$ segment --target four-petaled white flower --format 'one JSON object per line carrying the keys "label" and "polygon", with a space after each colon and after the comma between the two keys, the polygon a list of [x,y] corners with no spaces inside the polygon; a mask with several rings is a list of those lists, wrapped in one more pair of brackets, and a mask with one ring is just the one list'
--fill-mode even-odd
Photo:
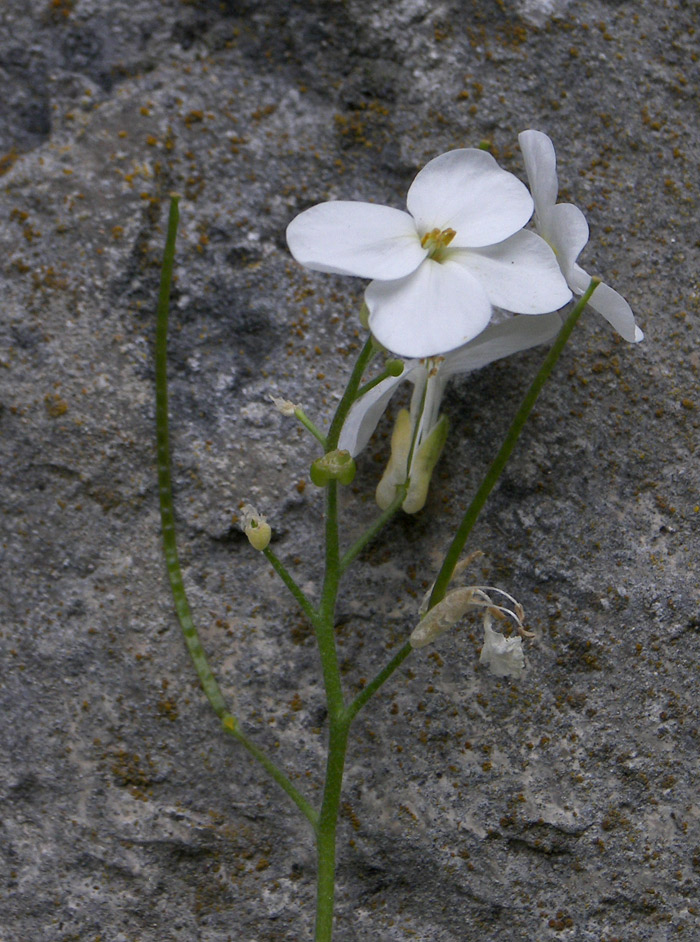
{"label": "four-petaled white flower", "polygon": [[[588,241],[589,229],[584,214],[575,205],[568,203],[557,203],[558,187],[555,150],[551,140],[545,133],[534,130],[527,130],[519,134],[519,141],[535,206],[534,222],[536,230],[554,250],[562,272],[569,286],[575,294],[582,295],[588,287],[591,277],[575,262]],[[602,282],[594,292],[588,304],[605,318],[624,339],[631,342],[640,342],[644,336],[642,331],[636,326],[633,313],[629,305],[621,295]]]}
{"label": "four-petaled white flower", "polygon": [[407,212],[366,202],[335,201],[318,204],[298,215],[287,228],[287,242],[296,261],[314,270],[373,279],[365,292],[371,332],[384,347],[402,357],[428,357],[444,354],[469,342],[488,326],[494,306],[519,314],[542,314],[560,309],[572,296],[551,249],[536,233],[522,229],[533,214],[533,201],[525,186],[513,175],[501,169],[491,155],[481,149],[459,149],[434,158],[418,173],[407,194]]}
{"label": "four-petaled white flower", "polygon": [[[441,421],[439,413],[441,401],[447,382],[452,376],[478,369],[494,361],[552,339],[562,326],[561,317],[556,313],[535,317],[518,316],[489,327],[469,343],[439,358],[423,360],[413,359],[406,362],[403,374],[386,378],[371,389],[352,406],[341,432],[339,446],[355,456],[365,448],[398,385],[404,380],[412,381],[414,388],[403,448],[398,440],[392,451],[392,458],[377,489],[377,502],[384,508],[394,499],[396,486],[410,480],[409,492],[402,506],[406,512],[415,513],[424,506],[431,473],[439,454],[431,454],[431,440]],[[443,439],[436,444],[441,447]]]}

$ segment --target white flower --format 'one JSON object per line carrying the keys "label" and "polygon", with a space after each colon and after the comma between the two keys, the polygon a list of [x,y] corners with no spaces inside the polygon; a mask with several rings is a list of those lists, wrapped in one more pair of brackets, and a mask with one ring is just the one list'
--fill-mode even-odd
{"label": "white flower", "polygon": [[331,201],[314,206],[297,216],[287,228],[287,241],[295,260],[314,270],[373,279],[365,292],[370,329],[380,344],[401,357],[425,357],[445,354],[477,336],[489,324],[493,305],[520,314],[541,314],[559,309],[572,297],[550,247],[533,232],[522,230],[533,212],[533,202],[525,186],[513,175],[501,169],[491,155],[479,149],[459,149],[434,158],[418,173],[407,194],[408,212],[365,202]]}
{"label": "white flower", "polygon": [[525,662],[521,637],[506,637],[492,629],[492,616],[488,609],[484,613],[484,643],[480,656],[480,662],[489,667],[490,671],[497,676],[505,677],[511,676],[519,679],[525,668]]}
{"label": "white flower", "polygon": [[[575,205],[568,203],[557,203],[558,185],[556,169],[556,157],[552,141],[545,133],[534,130],[527,130],[519,134],[519,141],[535,206],[534,228],[553,248],[562,272],[569,286],[575,294],[582,295],[588,287],[591,278],[575,261],[588,241],[589,229],[584,214]],[[640,342],[644,336],[643,332],[636,326],[633,313],[629,305],[621,295],[602,282],[594,292],[588,304],[605,318],[624,339],[631,342]]]}
{"label": "white flower", "polygon": [[[496,360],[552,339],[558,333],[562,322],[558,313],[537,317],[515,317],[489,327],[469,343],[439,358],[424,360],[413,359],[406,362],[403,373],[396,377],[389,377],[372,388],[353,405],[341,431],[339,445],[356,457],[366,446],[399,383],[406,379],[414,383],[409,422],[403,414],[399,416],[392,442],[392,458],[377,489],[377,500],[381,507],[389,506],[394,497],[396,487],[410,478],[410,487],[402,509],[413,514],[423,507],[426,498],[430,475],[439,455],[432,446],[445,444],[439,428],[441,400],[448,380],[453,376],[480,368]],[[432,463],[424,466],[422,474],[417,472],[421,457],[427,457]]]}

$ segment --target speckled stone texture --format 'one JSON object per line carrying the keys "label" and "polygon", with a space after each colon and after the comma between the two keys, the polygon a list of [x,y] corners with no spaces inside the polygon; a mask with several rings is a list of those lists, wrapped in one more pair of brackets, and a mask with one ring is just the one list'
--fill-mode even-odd
{"label": "speckled stone texture", "polygon": [[[509,0],[247,2],[243,0],[7,0],[0,11],[0,202],[2,274],[0,403],[2,520],[0,828],[1,942],[301,942],[312,937],[315,857],[308,828],[280,791],[219,728],[197,685],[174,615],[160,549],[154,442],[154,315],[169,190],[183,194],[170,350],[174,476],[184,573],[196,619],[226,694],[252,734],[316,801],[323,762],[325,719],[316,648],[296,605],[232,522],[240,500],[252,500],[273,523],[275,548],[312,595],[320,583],[321,496],[306,480],[316,445],[268,405],[270,392],[299,401],[326,422],[360,342],[360,281],[304,272],[285,251],[284,226],[301,209],[327,198],[368,199],[400,207],[416,169],[439,152],[488,140],[503,166],[523,177],[516,133],[531,126],[549,132],[558,150],[561,194],[586,210],[593,236],[581,262],[626,294],[647,336],[642,346],[628,346],[591,313],[578,328],[469,544],[484,551],[484,578],[518,596],[538,637],[527,645],[528,671],[519,682],[499,681],[478,666],[479,626],[468,623],[408,661],[354,727],[339,837],[338,942],[550,942],[650,942],[699,938],[698,694],[700,689],[698,422],[698,166],[698,7],[682,0]],[[360,560],[347,580],[338,613],[338,638],[348,692],[373,675],[408,634],[449,537],[544,354],[537,349],[454,382],[444,402],[452,432],[423,513],[398,518]],[[386,418],[344,499],[347,539],[374,517],[373,491],[388,450]]]}

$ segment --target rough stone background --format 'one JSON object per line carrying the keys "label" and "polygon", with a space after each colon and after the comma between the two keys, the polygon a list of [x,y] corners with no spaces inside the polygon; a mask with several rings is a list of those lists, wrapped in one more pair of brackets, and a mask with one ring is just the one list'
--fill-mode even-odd
{"label": "rough stone background", "polygon": [[[323,763],[324,710],[314,643],[293,602],[231,522],[241,498],[253,499],[274,523],[276,549],[312,593],[319,584],[321,503],[306,474],[317,449],[266,403],[271,392],[302,400],[324,421],[342,387],[359,340],[357,281],[305,273],[286,254],[284,228],[296,212],[324,198],[373,199],[400,207],[416,169],[439,152],[488,139],[504,167],[523,175],[516,133],[528,126],[546,130],[557,145],[562,195],[585,208],[593,235],[583,261],[629,297],[647,337],[629,347],[591,314],[579,328],[470,544],[486,551],[485,577],[518,595],[538,636],[528,647],[529,671],[520,682],[500,682],[478,666],[479,626],[467,625],[408,663],[357,724],[350,755],[339,845],[337,938],[343,942],[576,940],[602,942],[700,938],[698,759],[698,313],[699,13],[693,0],[443,0],[256,2],[241,0],[6,0],[0,11],[0,210],[2,250],[2,514],[0,936],[3,942],[295,942],[311,938],[314,864],[310,834],[283,795],[220,730],[195,682],[173,613],[161,555],[154,458],[153,351],[155,304],[168,190],[183,194],[170,353],[176,496],[185,577],[201,632],[225,691],[253,734],[315,795]],[[338,634],[349,691],[374,673],[409,631],[449,536],[541,358],[535,350],[453,383],[445,402],[453,433],[423,513],[398,519],[360,559],[340,604]],[[349,536],[373,517],[373,490],[387,452],[388,419],[365,456],[347,502]]]}

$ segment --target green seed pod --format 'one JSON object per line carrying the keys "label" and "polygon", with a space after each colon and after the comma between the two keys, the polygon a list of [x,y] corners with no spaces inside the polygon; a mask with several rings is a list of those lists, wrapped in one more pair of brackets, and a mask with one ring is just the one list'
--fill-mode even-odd
{"label": "green seed pod", "polygon": [[428,436],[421,444],[412,462],[408,492],[401,508],[407,513],[415,513],[422,509],[426,500],[432,473],[444,447],[449,429],[449,423],[447,417],[443,414]]}
{"label": "green seed pod", "polygon": [[407,464],[413,433],[410,415],[407,409],[401,409],[397,416],[391,438],[391,455],[386,468],[376,490],[376,502],[382,510],[388,508],[396,496],[396,487],[405,483],[407,478]]}
{"label": "green seed pod", "polygon": [[310,469],[310,476],[313,483],[319,487],[326,487],[332,479],[344,485],[350,484],[356,475],[356,463],[348,451],[336,449],[315,460]]}

